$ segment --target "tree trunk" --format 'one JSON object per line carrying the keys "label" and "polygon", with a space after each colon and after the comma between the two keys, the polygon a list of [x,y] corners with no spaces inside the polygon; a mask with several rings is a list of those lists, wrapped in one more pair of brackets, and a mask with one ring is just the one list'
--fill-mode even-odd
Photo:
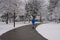
{"label": "tree trunk", "polygon": [[8,23],[8,14],[7,12],[6,23],[7,25]]}
{"label": "tree trunk", "polygon": [[42,22],[42,16],[40,12],[40,22]]}
{"label": "tree trunk", "polygon": [[14,28],[15,26],[15,10],[14,12]]}

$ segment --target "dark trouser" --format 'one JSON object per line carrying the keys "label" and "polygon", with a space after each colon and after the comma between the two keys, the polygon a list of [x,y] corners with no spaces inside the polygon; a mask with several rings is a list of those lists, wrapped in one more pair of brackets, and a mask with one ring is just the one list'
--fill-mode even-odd
{"label": "dark trouser", "polygon": [[33,29],[35,24],[33,23],[32,23],[32,27]]}

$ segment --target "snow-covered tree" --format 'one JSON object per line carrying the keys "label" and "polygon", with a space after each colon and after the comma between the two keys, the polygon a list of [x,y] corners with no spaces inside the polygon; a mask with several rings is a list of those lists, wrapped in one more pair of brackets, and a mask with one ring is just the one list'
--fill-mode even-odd
{"label": "snow-covered tree", "polygon": [[8,15],[11,14],[9,13],[14,14],[14,9],[16,14],[18,9],[17,4],[17,0],[0,0],[0,11],[1,13],[0,14],[8,14],[7,17],[6,21],[7,20],[8,22]]}
{"label": "snow-covered tree", "polygon": [[56,8],[59,0],[50,0],[50,3],[48,7],[50,13],[51,12],[55,9],[55,6]]}
{"label": "snow-covered tree", "polygon": [[[53,20],[53,16],[55,13],[54,12],[54,11],[57,6],[59,0],[50,0],[50,3],[48,7],[49,13],[48,15],[51,17],[48,19]],[[57,15],[55,15],[55,16],[56,16]]]}
{"label": "snow-covered tree", "polygon": [[41,8],[40,1],[36,0],[29,0],[25,7],[26,12],[28,15],[29,16],[36,17],[40,8]]}

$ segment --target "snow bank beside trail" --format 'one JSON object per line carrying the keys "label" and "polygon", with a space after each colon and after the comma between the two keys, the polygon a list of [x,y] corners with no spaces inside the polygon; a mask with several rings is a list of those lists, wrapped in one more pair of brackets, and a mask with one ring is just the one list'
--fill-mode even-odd
{"label": "snow bank beside trail", "polygon": [[49,40],[60,40],[60,23],[57,24],[57,23],[50,22],[52,23],[42,24],[40,25],[36,28],[37,32],[41,34],[41,35]]}

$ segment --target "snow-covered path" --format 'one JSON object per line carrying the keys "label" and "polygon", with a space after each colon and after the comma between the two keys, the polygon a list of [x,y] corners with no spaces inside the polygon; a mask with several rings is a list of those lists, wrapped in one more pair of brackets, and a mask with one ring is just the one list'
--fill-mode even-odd
{"label": "snow-covered path", "polygon": [[[5,33],[9,31],[17,28],[23,26],[33,24],[30,22],[31,23],[28,22],[24,22],[26,23],[22,22],[15,22],[16,24],[14,29],[14,27],[13,23],[6,24],[5,22],[0,22],[0,36]],[[41,22],[37,22],[35,23],[39,23]]]}
{"label": "snow-covered path", "polygon": [[48,39],[49,40],[60,40],[60,23],[56,24],[58,23],[56,23],[50,22],[52,23],[43,24],[39,25],[36,29],[38,32],[39,33],[44,37]]}
{"label": "snow-covered path", "polygon": [[0,22],[0,35],[5,34],[3,33],[7,33],[6,32],[11,30],[22,26],[32,24],[27,22],[26,23],[22,22],[16,22],[15,28],[13,27],[13,23],[5,24],[7,23]]}

